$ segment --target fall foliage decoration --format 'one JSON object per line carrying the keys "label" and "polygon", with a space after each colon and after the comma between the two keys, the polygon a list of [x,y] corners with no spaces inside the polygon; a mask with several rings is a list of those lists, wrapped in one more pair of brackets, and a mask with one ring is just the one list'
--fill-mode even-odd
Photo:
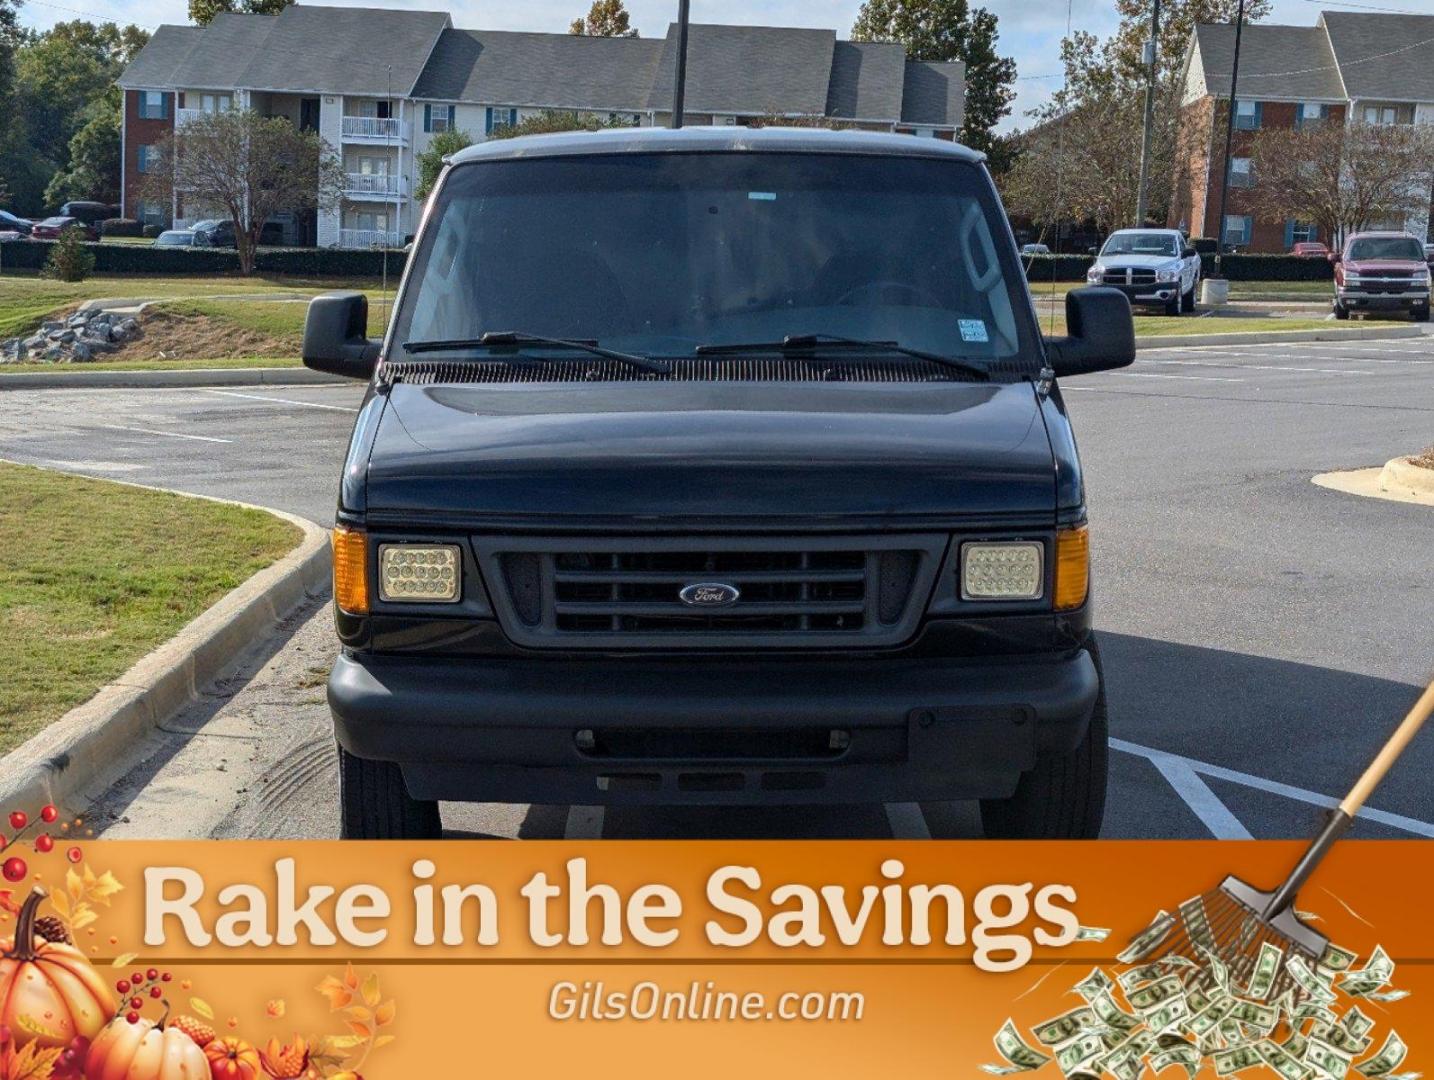
{"label": "fall foliage decoration", "polygon": [[91,1044],[85,1064],[85,1080],[201,1080],[210,1074],[210,1062],[205,1053],[184,1030],[175,1024],[166,1024],[163,1018],[158,1022],[143,1018],[133,1023],[123,1017],[117,1017],[104,1028]]}
{"label": "fall foliage decoration", "polygon": [[99,1033],[116,1007],[109,989],[78,948],[63,942],[50,941],[36,933],[37,909],[47,893],[37,886],[21,907],[14,938],[0,944],[0,1023],[11,1030],[11,1040],[17,1050],[32,1041],[40,1047],[65,1049],[77,1037],[92,1039]]}

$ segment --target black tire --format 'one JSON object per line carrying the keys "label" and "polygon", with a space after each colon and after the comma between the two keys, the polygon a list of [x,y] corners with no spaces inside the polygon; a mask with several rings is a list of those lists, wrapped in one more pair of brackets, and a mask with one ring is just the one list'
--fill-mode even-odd
{"label": "black tire", "polygon": [[1333,311],[1334,315],[1337,320],[1348,320],[1350,317],[1350,310],[1340,304],[1336,301],[1333,306]]}
{"label": "black tire", "polygon": [[1424,304],[1414,307],[1411,312],[1413,321],[1418,322],[1431,322],[1431,306],[1428,302]]}
{"label": "black tire", "polygon": [[1079,746],[1068,754],[1039,755],[1035,768],[1021,777],[1015,794],[1007,799],[982,799],[979,806],[985,835],[991,839],[1095,839],[1099,834],[1105,807],[1108,773],[1108,722],[1105,683],[1098,645],[1093,634],[1087,648],[1097,669],[1099,688],[1086,736]]}
{"label": "black tire", "polygon": [[352,755],[339,746],[340,813],[340,836],[345,839],[439,839],[442,835],[442,824],[437,802],[415,800],[408,793],[399,766],[393,763],[367,760]]}
{"label": "black tire", "polygon": [[1189,291],[1181,294],[1181,305],[1182,313],[1194,313],[1196,304],[1196,292],[1198,284],[1198,279],[1193,281]]}
{"label": "black tire", "polygon": [[1183,299],[1178,292],[1175,297],[1166,302],[1164,306],[1164,313],[1168,316],[1178,316],[1182,314],[1183,306]]}

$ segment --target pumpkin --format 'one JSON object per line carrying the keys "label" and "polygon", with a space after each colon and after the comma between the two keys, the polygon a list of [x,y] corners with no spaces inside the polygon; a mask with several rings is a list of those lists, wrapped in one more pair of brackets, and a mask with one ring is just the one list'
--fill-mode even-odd
{"label": "pumpkin", "polygon": [[66,1047],[77,1037],[93,1040],[116,1010],[111,991],[80,950],[69,944],[49,941],[35,933],[37,909],[47,893],[37,886],[26,900],[19,915],[13,940],[0,942],[0,1027],[8,1027],[16,1048],[34,1040],[41,1048]]}
{"label": "pumpkin", "polygon": [[260,1070],[260,1058],[256,1049],[237,1037],[229,1036],[216,1039],[207,1044],[204,1051],[208,1058],[210,1070],[213,1080],[255,1080],[263,1075]]}
{"label": "pumpkin", "polygon": [[143,1018],[132,1024],[124,1017],[117,1017],[105,1027],[91,1045],[85,1064],[85,1080],[210,1080],[209,1062],[203,1050],[181,1028]]}

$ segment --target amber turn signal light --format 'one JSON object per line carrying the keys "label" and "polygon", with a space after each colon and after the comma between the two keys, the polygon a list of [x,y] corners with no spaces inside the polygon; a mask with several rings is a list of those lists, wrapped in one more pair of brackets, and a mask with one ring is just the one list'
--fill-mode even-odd
{"label": "amber turn signal light", "polygon": [[332,533],[333,575],[334,596],[338,607],[348,614],[361,615],[369,613],[370,595],[368,580],[367,537],[364,531],[335,526]]}
{"label": "amber turn signal light", "polygon": [[1057,611],[1067,611],[1081,607],[1087,599],[1089,582],[1089,533],[1086,524],[1077,527],[1059,530],[1057,534],[1057,554],[1055,572],[1054,606]]}

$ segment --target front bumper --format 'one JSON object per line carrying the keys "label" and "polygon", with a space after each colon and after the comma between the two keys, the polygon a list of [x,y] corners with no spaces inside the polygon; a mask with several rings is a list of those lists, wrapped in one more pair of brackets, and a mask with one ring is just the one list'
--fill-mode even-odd
{"label": "front bumper", "polygon": [[1070,752],[1083,740],[1098,691],[1097,671],[1087,651],[955,661],[863,659],[859,665],[828,655],[819,660],[487,660],[475,658],[418,658],[346,653],[337,662],[327,688],[338,740],[358,757],[399,763],[413,797],[442,800],[580,804],[838,803],[1008,797],[1039,751]]}
{"label": "front bumper", "polygon": [[1092,283],[1101,287],[1116,289],[1126,295],[1131,304],[1162,304],[1170,302],[1179,296],[1182,290],[1182,284],[1178,281],[1170,282],[1130,284],[1098,282]]}
{"label": "front bumper", "polygon": [[1383,290],[1373,287],[1351,287],[1336,289],[1337,302],[1342,306],[1352,310],[1406,310],[1428,304],[1430,300],[1429,288]]}

